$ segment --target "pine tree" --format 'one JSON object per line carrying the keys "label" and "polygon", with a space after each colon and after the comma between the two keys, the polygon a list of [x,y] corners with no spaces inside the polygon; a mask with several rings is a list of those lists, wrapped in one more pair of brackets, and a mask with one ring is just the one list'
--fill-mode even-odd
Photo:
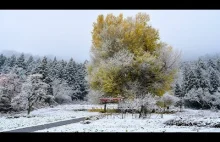
{"label": "pine tree", "polygon": [[189,73],[188,80],[188,84],[186,92],[189,92],[191,89],[196,87],[197,83],[196,77],[193,71],[190,71]]}
{"label": "pine tree", "polygon": [[201,69],[200,66],[197,66],[195,70],[196,78],[196,88],[199,89],[197,88],[202,88],[204,90],[209,88],[209,84],[207,80],[206,80],[204,75],[203,74]]}
{"label": "pine tree", "polygon": [[28,66],[33,63],[34,59],[33,60],[33,56],[30,56],[26,62],[27,67]]}
{"label": "pine tree", "polygon": [[[50,77],[48,76],[42,81],[45,82],[47,85],[48,83],[47,94],[49,95],[53,95],[52,81]],[[48,101],[48,103],[49,103],[49,102]]]}
{"label": "pine tree", "polygon": [[56,56],[53,61],[51,66],[48,71],[49,72],[48,75],[51,79],[55,79],[56,77],[57,72],[57,68],[55,67],[57,67],[57,63],[58,63],[56,59]]}
{"label": "pine tree", "polygon": [[217,69],[220,73],[220,59],[218,59],[217,62]]}
{"label": "pine tree", "polygon": [[217,66],[215,65],[212,59],[209,59],[207,65],[210,69],[211,66],[214,70],[217,70]]}
{"label": "pine tree", "polygon": [[87,74],[85,66],[85,64],[78,64],[76,67],[76,73],[75,77],[76,81],[75,85],[76,84],[80,87],[78,88],[79,90],[79,94],[78,98],[80,99],[84,99],[85,97],[88,93],[88,83],[85,79],[85,78]]}
{"label": "pine tree", "polygon": [[26,62],[27,73],[26,71],[27,75],[30,75],[33,69],[34,69],[34,65],[36,64],[33,58],[33,56],[30,56]]}
{"label": "pine tree", "polygon": [[177,83],[175,86],[175,88],[174,95],[178,97],[182,97],[182,91],[180,85]]}
{"label": "pine tree", "polygon": [[14,55],[10,56],[12,57],[6,58],[6,59],[3,66],[2,67],[2,72],[6,74],[10,72],[12,70],[16,63],[16,56]]}
{"label": "pine tree", "polygon": [[53,61],[50,59],[48,59],[47,64],[47,68],[50,69],[53,65]]}
{"label": "pine tree", "polygon": [[70,86],[71,86],[75,85],[76,75],[75,77],[76,71],[76,65],[72,58],[71,58],[67,65],[66,64],[65,72],[63,77],[67,82]]}
{"label": "pine tree", "polygon": [[64,78],[65,74],[64,76],[66,66],[65,65],[64,60],[61,60],[60,62],[59,60],[55,67],[54,72],[55,70],[55,78],[62,80],[64,80]]}
{"label": "pine tree", "polygon": [[200,57],[197,63],[197,67],[198,65],[201,69],[206,70],[206,66],[202,59]]}
{"label": "pine tree", "polygon": [[19,58],[18,58],[16,63],[17,67],[21,68],[26,69],[25,58],[24,59],[24,54],[22,53]]}
{"label": "pine tree", "polygon": [[218,91],[218,87],[220,87],[220,82],[218,77],[215,71],[212,69],[210,73],[210,78],[209,76],[210,82],[210,89],[209,90],[212,95],[213,93]]}
{"label": "pine tree", "polygon": [[184,98],[183,94],[184,95],[181,88],[179,84],[177,83],[175,86],[174,95],[179,98],[180,98],[179,102],[178,100],[176,104],[178,105],[177,106],[181,107],[180,108],[180,112],[181,111],[183,104],[183,96]]}
{"label": "pine tree", "polygon": [[7,58],[2,54],[0,56],[0,69],[2,69],[2,67],[4,64]]}
{"label": "pine tree", "polygon": [[183,70],[183,82],[182,93],[184,94],[188,93],[187,87],[188,87],[189,74],[190,68],[189,67],[185,67]]}
{"label": "pine tree", "polygon": [[16,57],[17,56],[13,55],[9,58],[8,65],[10,67],[14,67],[16,63]]}
{"label": "pine tree", "polygon": [[43,79],[42,77],[43,81],[48,75],[47,61],[47,57],[45,56],[44,56],[39,67],[37,69],[37,73],[38,73],[43,75]]}
{"label": "pine tree", "polygon": [[44,56],[39,67],[37,69],[37,73],[42,74],[42,81],[47,84],[48,84],[47,93],[49,95],[53,95],[52,82],[52,81],[49,75],[48,74],[48,65],[47,58],[48,57]]}
{"label": "pine tree", "polygon": [[75,96],[77,96],[77,98],[82,100],[84,97],[82,93],[84,92],[82,92],[83,90],[83,71],[80,64],[76,64],[78,65],[75,65],[75,72],[76,70],[74,78],[75,79],[74,86]]}
{"label": "pine tree", "polygon": [[56,65],[57,64],[57,60],[55,56],[53,62],[53,65]]}
{"label": "pine tree", "polygon": [[35,63],[32,70],[31,74],[35,74],[39,72],[38,70],[41,64],[41,59],[39,57],[35,62]]}

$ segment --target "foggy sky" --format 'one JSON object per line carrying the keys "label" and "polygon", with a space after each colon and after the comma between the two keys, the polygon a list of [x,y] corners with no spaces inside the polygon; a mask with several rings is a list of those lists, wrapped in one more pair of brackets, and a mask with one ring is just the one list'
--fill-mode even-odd
{"label": "foggy sky", "polygon": [[220,41],[219,43],[220,35],[220,11],[216,10],[141,10],[69,10],[0,10],[0,51],[5,50],[14,50],[19,52],[30,53],[34,55],[53,55],[68,59],[72,57],[79,62],[90,59],[89,53],[92,39],[91,34],[93,22],[95,22],[98,15],[112,13],[117,15],[123,13],[125,17],[130,16],[135,16],[136,13],[141,12],[145,12],[150,15],[150,22],[153,27],[159,30],[161,40],[167,43],[177,49],[182,51],[182,56],[184,60],[189,60],[197,58],[199,56],[207,54],[220,53]]}

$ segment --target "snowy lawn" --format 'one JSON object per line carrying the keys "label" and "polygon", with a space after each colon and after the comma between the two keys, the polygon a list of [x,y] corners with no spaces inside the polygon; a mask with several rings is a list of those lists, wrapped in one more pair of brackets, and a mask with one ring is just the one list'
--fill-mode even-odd
{"label": "snowy lawn", "polygon": [[[105,106],[103,105],[60,105],[53,108],[44,108],[32,111],[30,115],[31,116],[27,116],[27,112],[23,112],[19,114],[0,114],[0,131],[6,131],[21,128],[26,127],[33,126],[50,123],[59,121],[71,119],[76,118],[91,116],[100,114],[96,112],[81,111],[77,111],[75,110],[85,109],[100,108]],[[118,106],[116,105],[108,105],[108,108],[115,108]],[[20,118],[15,118],[18,117]]]}
{"label": "snowy lawn", "polygon": [[202,110],[191,110],[187,109],[183,112],[179,112],[174,114],[165,114],[163,118],[161,118],[159,114],[152,114],[150,118],[143,119],[135,118],[130,114],[129,114],[124,118],[126,119],[121,119],[121,115],[120,115],[113,117],[105,117],[101,119],[97,120],[89,121],[91,122],[90,124],[86,124],[78,123],[66,125],[43,130],[36,132],[220,132],[220,128],[213,128],[206,126],[185,126],[167,125],[163,124],[169,120],[180,118],[180,117],[186,121],[201,121],[205,123],[205,121],[208,121],[213,123],[220,122],[220,112],[214,112]]}

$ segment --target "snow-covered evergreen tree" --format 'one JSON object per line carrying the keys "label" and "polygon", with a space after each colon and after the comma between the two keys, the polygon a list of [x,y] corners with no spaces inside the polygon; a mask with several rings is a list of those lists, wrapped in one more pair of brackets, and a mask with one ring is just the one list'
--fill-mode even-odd
{"label": "snow-covered evergreen tree", "polygon": [[211,58],[210,60],[209,58],[207,65],[210,69],[211,66],[214,70],[217,70],[217,66],[216,65]]}
{"label": "snow-covered evergreen tree", "polygon": [[41,58],[38,58],[36,61],[32,71],[31,74],[37,74],[39,72],[39,68],[41,65]]}
{"label": "snow-covered evergreen tree", "polygon": [[56,77],[54,78],[60,78],[58,79],[64,80],[65,72],[66,65],[65,64],[64,60],[61,60],[60,62],[59,60],[55,67],[55,69],[54,69],[56,73]]}
{"label": "snow-covered evergreen tree", "polygon": [[186,88],[186,92],[189,92],[193,87],[194,89],[194,85],[196,87],[197,86],[197,82],[196,77],[193,71],[191,71],[189,72],[188,81],[188,86]]}
{"label": "snow-covered evergreen tree", "polygon": [[184,95],[182,89],[178,83],[175,85],[174,96],[175,96],[179,98],[179,101],[176,102],[176,105],[180,107],[180,111],[181,111],[183,104],[183,98],[185,94]]}
{"label": "snow-covered evergreen tree", "polygon": [[213,68],[210,72],[210,86],[209,90],[212,95],[213,93],[218,91],[218,89],[220,86],[220,82],[215,70]]}
{"label": "snow-covered evergreen tree", "polygon": [[18,58],[16,63],[17,67],[21,68],[26,69],[25,58],[24,59],[24,54],[22,53],[19,58]]}
{"label": "snow-covered evergreen tree", "polygon": [[188,92],[188,88],[187,90],[188,86],[189,82],[188,84],[189,77],[189,73],[190,69],[186,67],[183,69],[183,75],[182,88],[182,93],[185,94]]}
{"label": "snow-covered evergreen tree", "polygon": [[43,75],[42,79],[44,80],[48,75],[47,61],[47,57],[45,56],[44,56],[39,67],[38,66],[37,73],[38,73]]}
{"label": "snow-covered evergreen tree", "polygon": [[31,55],[26,62],[26,65],[29,66],[33,63],[34,60],[32,55]]}
{"label": "snow-covered evergreen tree", "polygon": [[[209,88],[209,80],[207,79],[207,75],[204,74],[204,71],[204,70],[201,69],[200,66],[197,66],[195,70],[196,77],[197,81],[197,86],[196,84],[197,89],[200,88],[202,88],[204,90]],[[209,71],[207,70],[205,71],[205,72]]]}
{"label": "snow-covered evergreen tree", "polygon": [[14,67],[16,64],[16,56],[14,55],[12,55],[9,60],[8,64],[6,64],[10,67]]}
{"label": "snow-covered evergreen tree", "polygon": [[181,88],[179,84],[176,84],[175,88],[174,95],[178,97],[182,97],[182,92]]}
{"label": "snow-covered evergreen tree", "polygon": [[220,57],[217,61],[217,69],[220,73]]}
{"label": "snow-covered evergreen tree", "polygon": [[0,56],[0,72],[2,70],[2,66],[3,66],[7,58],[2,54]]}
{"label": "snow-covered evergreen tree", "polygon": [[51,79],[55,79],[58,71],[57,72],[57,68],[56,68],[58,63],[56,59],[56,56],[53,61],[51,66],[48,71],[48,75]]}
{"label": "snow-covered evergreen tree", "polygon": [[2,72],[6,74],[10,72],[16,64],[16,56],[14,55],[10,56],[12,57],[6,58],[6,59],[2,68]]}
{"label": "snow-covered evergreen tree", "polygon": [[34,68],[35,63],[36,64],[33,58],[33,56],[30,56],[26,62],[26,66],[27,72],[26,71],[27,75],[30,75],[32,72]]}
{"label": "snow-covered evergreen tree", "polygon": [[71,58],[67,65],[66,66],[64,76],[64,78],[70,86],[74,86],[75,85],[76,75],[76,65],[72,58]]}
{"label": "snow-covered evergreen tree", "polygon": [[200,57],[197,63],[197,67],[198,65],[201,69],[206,70],[207,68],[204,62]]}
{"label": "snow-covered evergreen tree", "polygon": [[78,64],[76,67],[75,82],[75,86],[77,86],[77,88],[73,89],[78,91],[78,94],[75,94],[79,97],[77,98],[82,100],[83,99],[84,99],[88,92],[88,84],[86,80],[85,79],[85,78],[87,74],[86,69],[84,64]]}

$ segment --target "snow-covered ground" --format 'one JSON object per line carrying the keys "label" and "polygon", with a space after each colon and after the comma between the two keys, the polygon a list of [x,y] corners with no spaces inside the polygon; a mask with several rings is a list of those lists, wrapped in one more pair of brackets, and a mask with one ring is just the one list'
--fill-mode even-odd
{"label": "snow-covered ground", "polygon": [[135,118],[130,114],[129,114],[124,118],[126,119],[122,119],[120,115],[113,117],[105,117],[101,119],[93,121],[89,124],[76,123],[63,126],[56,127],[39,131],[36,132],[220,132],[220,128],[201,127],[195,126],[179,126],[171,125],[173,126],[165,125],[164,122],[165,122],[172,119],[178,118],[180,117],[186,121],[203,121],[207,120],[214,123],[216,122],[220,122],[220,112],[215,112],[200,110],[191,110],[187,109],[183,112],[179,112],[175,114],[165,114],[162,119],[160,114],[152,114],[150,118],[144,119]]}
{"label": "snow-covered ground", "polygon": [[[140,119],[137,116],[136,118],[130,114],[127,114],[123,120],[121,114],[117,115],[107,116],[109,117],[100,118],[97,120],[87,120],[91,122],[90,124],[77,123],[41,130],[36,132],[220,132],[220,128],[212,128],[210,124],[215,124],[220,123],[220,112],[215,112],[207,110],[198,110],[184,109],[184,112],[178,112],[174,114],[165,114],[162,119],[160,114],[152,114],[150,118]],[[0,131],[6,131],[26,127],[44,124],[75,118],[102,115],[96,112],[89,112],[85,109],[99,108],[103,108],[105,105],[94,105],[76,104],[74,105],[60,105],[53,108],[45,108],[36,110],[31,113],[30,118],[28,118],[26,112],[18,114],[0,114]],[[181,120],[181,122],[203,124],[199,126],[185,126],[167,125],[163,123],[167,122],[171,120]],[[117,108],[117,105],[107,105],[107,108]],[[20,118],[13,118],[16,116]],[[7,118],[11,116],[12,118]]]}
{"label": "snow-covered ground", "polygon": [[[21,128],[26,127],[33,126],[50,123],[59,121],[71,119],[76,118],[85,117],[89,116],[98,115],[98,113],[96,112],[81,111],[77,111],[75,110],[83,109],[100,108],[105,106],[103,105],[60,105],[53,108],[44,108],[32,111],[30,115],[30,118],[27,118],[27,112],[23,112],[19,114],[0,114],[0,131],[6,131]],[[116,105],[108,105],[107,104],[108,108],[114,108],[118,106]],[[13,118],[15,116],[17,116],[20,118]],[[9,117],[13,117],[11,118],[7,118]]]}

